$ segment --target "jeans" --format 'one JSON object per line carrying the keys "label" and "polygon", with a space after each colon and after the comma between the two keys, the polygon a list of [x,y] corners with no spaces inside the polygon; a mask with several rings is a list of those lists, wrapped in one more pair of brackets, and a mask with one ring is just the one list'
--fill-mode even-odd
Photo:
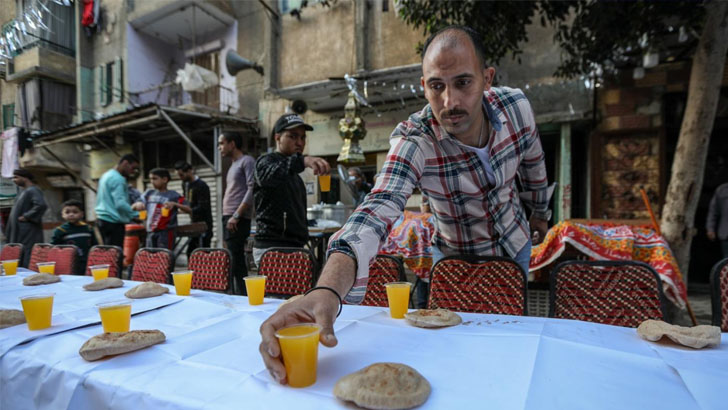
{"label": "jeans", "polygon": [[227,223],[231,216],[223,216],[224,238],[226,245],[232,256],[233,290],[233,294],[242,295],[247,296],[247,292],[245,287],[243,278],[247,276],[247,265],[245,255],[245,245],[250,234],[251,224],[251,220],[246,218],[241,218],[237,224],[237,230],[234,232],[227,230]]}
{"label": "jeans", "polygon": [[[427,303],[429,296],[429,284],[430,283],[418,278],[415,289],[415,308],[424,309],[427,307]],[[517,264],[522,267],[527,276],[529,270],[531,249],[532,245],[530,238],[523,247],[517,254],[514,259]],[[433,245],[432,250],[432,266],[445,257],[442,251],[438,247]]]}

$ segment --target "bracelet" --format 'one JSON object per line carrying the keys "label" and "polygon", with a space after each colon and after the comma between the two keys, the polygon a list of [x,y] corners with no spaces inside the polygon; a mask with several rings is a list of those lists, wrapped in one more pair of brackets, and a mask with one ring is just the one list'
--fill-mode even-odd
{"label": "bracelet", "polygon": [[304,294],[304,296],[307,295],[312,292],[312,291],[321,289],[323,290],[327,290],[333,293],[338,298],[339,304],[339,308],[338,312],[336,316],[338,318],[340,315],[342,311],[343,307],[343,302],[341,297],[336,290],[330,287],[322,286],[317,286],[307,290]]}

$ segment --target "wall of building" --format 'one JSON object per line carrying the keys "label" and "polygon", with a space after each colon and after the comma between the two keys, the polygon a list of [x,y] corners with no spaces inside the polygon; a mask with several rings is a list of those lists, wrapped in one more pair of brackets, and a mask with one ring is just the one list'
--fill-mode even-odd
{"label": "wall of building", "polygon": [[[259,2],[231,2],[237,22],[237,53],[244,58],[262,65],[267,72],[270,68],[264,64],[266,54],[270,50],[266,50],[264,38],[265,22],[267,18],[265,8]],[[259,103],[264,97],[264,77],[251,69],[241,71],[235,75],[235,86],[238,92],[239,107],[238,115],[248,118],[255,118],[259,116]]]}

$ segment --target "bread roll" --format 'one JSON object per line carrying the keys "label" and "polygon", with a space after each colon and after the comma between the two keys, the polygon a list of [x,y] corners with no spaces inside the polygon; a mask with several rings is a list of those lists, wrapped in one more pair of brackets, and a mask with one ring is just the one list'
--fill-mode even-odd
{"label": "bread roll", "polygon": [[106,356],[116,355],[139,350],[152,345],[164,342],[166,338],[163,332],[156,330],[135,330],[130,332],[108,333],[104,333],[91,338],[83,344],[78,353],[87,361],[92,361],[100,359]]}

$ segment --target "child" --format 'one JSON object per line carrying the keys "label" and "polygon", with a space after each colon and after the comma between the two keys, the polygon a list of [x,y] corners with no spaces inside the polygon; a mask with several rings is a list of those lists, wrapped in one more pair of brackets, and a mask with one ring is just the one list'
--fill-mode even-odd
{"label": "child", "polygon": [[177,210],[187,213],[191,213],[191,209],[181,195],[175,191],[166,189],[171,176],[167,169],[161,168],[151,169],[149,176],[154,189],[150,189],[143,193],[140,202],[136,202],[132,207],[136,211],[147,209],[146,228],[147,232],[146,247],[152,247],[174,249],[175,229],[177,225]]}
{"label": "child", "polygon": [[85,272],[89,250],[93,246],[98,244],[92,227],[88,225],[83,221],[84,215],[81,202],[77,200],[68,200],[62,204],[62,218],[67,222],[56,228],[53,232],[51,243],[56,245],[65,244],[71,244],[78,247],[78,258],[74,270],[74,274],[83,275]]}

